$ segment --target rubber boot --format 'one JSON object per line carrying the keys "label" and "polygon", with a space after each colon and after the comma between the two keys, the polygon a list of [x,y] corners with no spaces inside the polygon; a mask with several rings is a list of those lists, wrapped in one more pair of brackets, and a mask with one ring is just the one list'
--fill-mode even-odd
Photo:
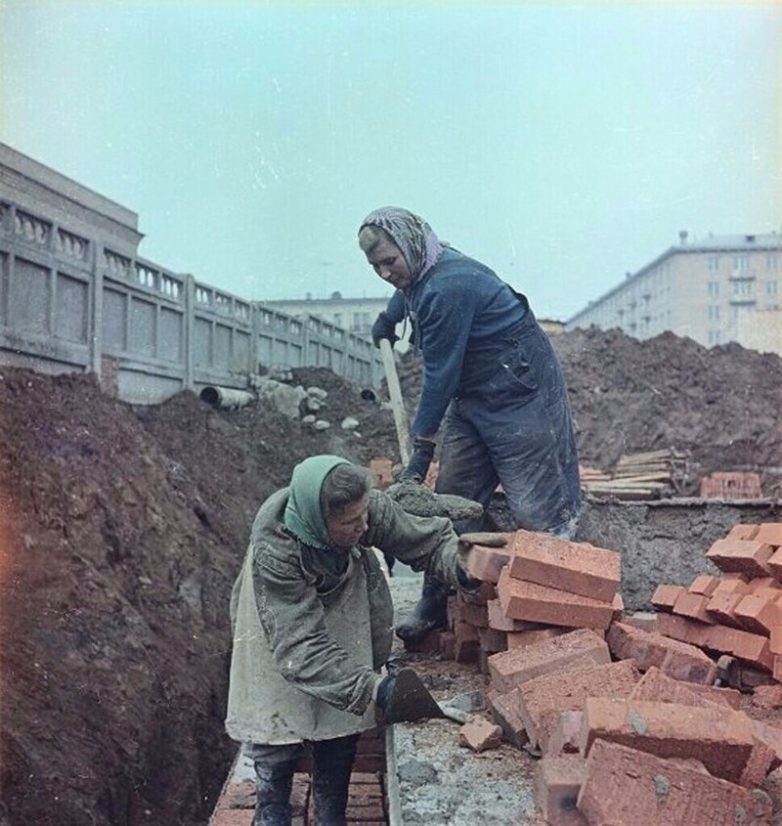
{"label": "rubber boot", "polygon": [[346,826],[346,811],[350,778],[357,748],[358,734],[313,743],[313,760],[312,789],[315,817],[315,826]]}
{"label": "rubber boot", "polygon": [[256,811],[252,826],[291,826],[292,815],[290,801],[294,773],[298,760],[277,763],[255,760],[254,764],[256,775]]}
{"label": "rubber boot", "polygon": [[428,574],[425,574],[421,598],[408,616],[396,628],[396,635],[404,641],[414,643],[420,641],[428,631],[434,629],[445,628],[447,624],[447,600],[449,589],[446,584]]}

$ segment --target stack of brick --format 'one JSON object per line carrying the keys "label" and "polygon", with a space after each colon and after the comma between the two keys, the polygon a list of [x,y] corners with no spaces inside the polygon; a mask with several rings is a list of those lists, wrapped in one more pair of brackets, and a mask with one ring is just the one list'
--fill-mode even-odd
{"label": "stack of brick", "polygon": [[765,523],[758,525],[736,525],[725,537],[713,543],[706,555],[720,571],[719,575],[700,575],[688,586],[664,584],[657,587],[652,597],[652,603],[658,612],[656,629],[665,636],[697,646],[711,654],[738,661],[745,673],[756,673],[755,680],[762,682],[762,674],[768,675],[764,681],[782,681],[782,523]]}

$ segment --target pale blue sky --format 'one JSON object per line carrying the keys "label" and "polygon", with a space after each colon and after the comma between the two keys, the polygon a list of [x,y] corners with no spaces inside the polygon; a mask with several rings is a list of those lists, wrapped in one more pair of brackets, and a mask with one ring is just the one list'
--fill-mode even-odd
{"label": "pale blue sky", "polygon": [[676,242],[681,228],[696,236],[782,230],[780,117],[782,113],[782,4],[448,4],[185,2],[164,3],[0,0],[0,140],[138,212],[145,237],[139,253],[165,266],[250,299],[324,297],[337,289],[347,296],[389,294],[365,263],[354,240],[357,226],[367,211],[385,204],[405,206],[424,216],[443,240],[482,260],[528,297],[539,316],[566,318]]}

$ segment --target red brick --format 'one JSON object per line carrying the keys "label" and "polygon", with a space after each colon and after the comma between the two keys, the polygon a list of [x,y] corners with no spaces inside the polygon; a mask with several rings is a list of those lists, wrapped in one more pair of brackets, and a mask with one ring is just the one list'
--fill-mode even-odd
{"label": "red brick", "polygon": [[440,648],[439,653],[444,659],[451,660],[455,660],[456,644],[456,635],[452,632],[446,632],[444,631],[440,633]]}
{"label": "red brick", "polygon": [[576,804],[590,824],[609,824],[613,826],[673,826],[735,826],[740,823],[767,824],[771,823],[772,807],[770,798],[685,765],[615,743],[597,741],[592,748],[586,762],[586,775]]}
{"label": "red brick", "polygon": [[583,720],[583,710],[571,710],[562,712],[548,739],[546,755],[551,756],[558,756],[564,754],[574,754],[579,753],[579,742],[580,732]]}
{"label": "red brick", "polygon": [[476,716],[460,727],[460,743],[474,751],[479,752],[489,749],[497,748],[502,743],[502,731],[499,726],[480,716]]}
{"label": "red brick", "polygon": [[749,719],[744,713],[715,706],[697,707],[668,703],[600,698],[587,698],[585,705],[580,745],[583,754],[587,754],[596,739],[609,740],[663,757],[672,757],[700,760],[711,774],[738,784],[754,747],[753,730]]}
{"label": "red brick", "polygon": [[782,607],[776,602],[781,595],[768,589],[763,589],[743,597],[734,610],[734,616],[741,624],[745,630],[760,634],[769,635],[771,629],[782,622]]}
{"label": "red brick", "polygon": [[762,523],[759,528],[757,534],[752,538],[756,541],[768,544],[776,548],[782,546],[782,523]]}
{"label": "red brick", "polygon": [[586,761],[576,755],[567,757],[545,757],[538,762],[535,773],[535,800],[546,823],[552,826],[586,826],[587,822],[576,806],[579,791],[586,775]]}
{"label": "red brick", "polygon": [[496,583],[499,578],[500,571],[509,563],[512,553],[510,541],[505,547],[498,548],[479,545],[473,545],[467,557],[466,568],[470,575],[485,582]]}
{"label": "red brick", "polygon": [[768,576],[766,577],[756,577],[750,580],[747,584],[747,593],[755,594],[761,591],[771,590],[776,592],[777,596],[782,595],[778,581],[772,576]]}
{"label": "red brick", "polygon": [[635,700],[677,703],[683,705],[701,706],[705,704],[710,704],[738,710],[740,705],[741,696],[739,692],[728,689],[700,685],[681,681],[671,678],[655,667],[651,667],[643,676],[633,689],[628,699]]}
{"label": "red brick", "polygon": [[658,631],[657,622],[657,614],[653,612],[636,611],[636,612],[625,614],[618,620],[614,620],[622,623],[654,634]]}
{"label": "red brick", "polygon": [[706,613],[714,622],[736,627],[740,627],[740,622],[735,616],[735,610],[738,605],[746,594],[734,592],[722,591],[720,592],[715,592],[709,599],[705,607]]}
{"label": "red brick", "polygon": [[590,544],[572,542],[543,533],[518,531],[514,537],[513,554],[509,565],[511,576],[525,581],[587,597],[602,602],[611,602],[619,587],[621,578],[621,557],[617,552],[594,547]]}
{"label": "red brick", "polygon": [[779,580],[782,580],[782,548],[777,548],[768,561],[768,566],[773,576]]}
{"label": "red brick", "polygon": [[487,614],[489,627],[499,631],[511,632],[516,631],[537,630],[546,627],[539,623],[531,623],[506,617],[502,609],[499,599],[495,598],[487,602]]}
{"label": "red brick", "polygon": [[490,656],[488,661],[493,685],[500,692],[508,692],[525,681],[579,662],[610,663],[610,653],[604,640],[596,633],[588,629],[579,629],[551,639],[542,641],[522,648],[499,653]]}
{"label": "red brick", "polygon": [[760,708],[767,709],[773,709],[782,708],[782,685],[777,684],[769,686],[758,686],[754,691],[752,697],[752,704]]}
{"label": "red brick", "polygon": [[695,646],[703,646],[707,640],[709,629],[713,627],[678,615],[670,614],[658,614],[658,626],[660,634]]}
{"label": "red brick", "polygon": [[772,675],[774,679],[778,682],[782,682],[782,656],[778,655],[772,655]]}
{"label": "red brick", "polygon": [[519,711],[530,742],[546,752],[550,735],[557,723],[561,712],[569,710],[581,710],[587,696],[597,696],[623,698],[629,697],[640,676],[631,660],[600,665],[590,664],[576,665],[526,681],[519,688]]}
{"label": "red brick", "polygon": [[671,584],[662,584],[658,585],[651,598],[651,603],[657,610],[669,612],[673,610],[673,606],[680,595],[685,592],[684,586]]}
{"label": "red brick", "polygon": [[610,602],[601,602],[590,598],[516,579],[511,578],[507,569],[502,572],[498,585],[499,597],[504,613],[512,618],[554,625],[605,629],[610,624],[614,609]]}
{"label": "red brick", "polygon": [[518,687],[509,692],[503,693],[492,693],[488,695],[488,704],[494,721],[502,729],[504,737],[509,743],[517,748],[522,748],[529,740],[518,709]]}
{"label": "red brick", "polygon": [[491,653],[495,653],[507,650],[507,633],[489,628],[479,628],[478,633],[480,646],[483,651]]}
{"label": "red brick", "polygon": [[706,557],[716,565],[721,571],[741,573],[751,577],[765,576],[770,573],[768,562],[773,552],[772,546],[753,540],[744,540],[723,539],[715,541],[706,553]]}
{"label": "red brick", "polygon": [[480,605],[463,603],[461,607],[461,617],[462,621],[478,628],[488,628],[488,615],[486,605]]}
{"label": "red brick", "polygon": [[724,654],[730,654],[739,659],[768,671],[772,670],[773,664],[768,639],[764,636],[736,629],[716,625],[711,627],[706,642],[706,647]]}
{"label": "red brick", "polygon": [[770,650],[771,653],[777,655],[782,655],[782,624],[779,624],[772,627],[769,634]]}
{"label": "red brick", "polygon": [[607,642],[614,657],[618,659],[632,659],[641,672],[655,666],[671,677],[690,682],[708,684],[712,683],[716,675],[716,665],[698,648],[689,644],[666,637],[661,634],[645,632],[639,629],[619,623],[613,623],[607,632]]}
{"label": "red brick", "polygon": [[465,622],[458,622],[454,627],[455,640],[454,647],[454,659],[458,662],[465,663],[476,662],[478,658],[479,644],[477,628]]}
{"label": "red brick", "polygon": [[568,633],[576,629],[553,627],[539,627],[535,630],[507,632],[506,638],[508,650],[513,650],[527,646]]}
{"label": "red brick", "polygon": [[711,595],[721,580],[715,576],[704,574],[695,577],[688,589],[691,593],[706,595]]}
{"label": "red brick", "polygon": [[705,595],[684,591],[677,599],[673,609],[673,613],[703,622],[711,624],[715,621],[709,616],[705,610],[709,597]]}
{"label": "red brick", "polygon": [[755,524],[736,524],[729,532],[726,536],[727,539],[750,540],[754,539],[758,531],[759,526]]}

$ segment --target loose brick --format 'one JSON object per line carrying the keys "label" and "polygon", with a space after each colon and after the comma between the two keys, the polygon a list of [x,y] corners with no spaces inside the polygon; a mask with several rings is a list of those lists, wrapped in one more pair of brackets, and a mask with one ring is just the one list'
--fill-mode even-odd
{"label": "loose brick", "polygon": [[770,651],[769,640],[764,636],[736,629],[716,625],[710,627],[705,646],[720,653],[729,654],[755,666],[771,672],[773,665],[773,656]]}
{"label": "loose brick", "polygon": [[745,594],[735,592],[722,591],[713,593],[705,607],[706,612],[713,622],[728,625],[734,627],[740,627],[740,622],[735,616],[735,609],[744,597]]}
{"label": "loose brick", "polygon": [[575,665],[527,681],[519,687],[519,712],[531,743],[540,747],[542,751],[547,752],[549,738],[558,721],[561,712],[569,710],[581,710],[588,696],[628,698],[641,675],[630,659],[618,662],[600,665],[590,664]]}
{"label": "loose brick", "polygon": [[624,624],[652,633],[658,632],[657,621],[657,614],[653,612],[636,611],[628,614],[624,614],[618,621]]}
{"label": "loose brick", "polygon": [[759,525],[753,524],[736,524],[729,532],[726,537],[727,539],[750,540],[755,538],[759,528]]}
{"label": "loose brick", "polygon": [[673,678],[695,683],[712,684],[716,676],[716,664],[698,648],[656,633],[651,633],[620,623],[613,623],[607,632],[607,641],[612,654],[616,659],[632,659],[640,671],[644,671],[654,666]]}
{"label": "loose brick", "polygon": [[546,756],[559,756],[565,754],[579,754],[579,741],[581,728],[583,721],[583,710],[571,710],[560,713],[559,718],[550,735],[547,743]]}
{"label": "loose brick", "polygon": [[778,624],[771,628],[769,634],[769,644],[770,652],[775,655],[782,655],[782,624]]}
{"label": "loose brick", "polygon": [[454,658],[457,662],[466,663],[477,662],[479,649],[479,641],[477,632],[477,628],[465,622],[457,622],[454,628],[455,641],[454,646]]}
{"label": "loose brick", "polygon": [[535,800],[546,823],[552,826],[586,826],[587,822],[576,806],[579,791],[586,776],[586,761],[576,756],[568,757],[543,757],[536,766],[535,781]]}
{"label": "loose brick", "polygon": [[513,650],[524,647],[568,633],[575,629],[560,627],[544,627],[540,626],[534,630],[507,632],[506,638],[508,650]]}
{"label": "loose brick", "polygon": [[762,589],[743,597],[734,610],[734,616],[741,624],[745,630],[755,633],[768,635],[773,627],[782,623],[782,608],[777,602],[780,595],[769,589]]}
{"label": "loose brick", "polygon": [[507,650],[507,633],[489,628],[479,628],[478,633],[479,641],[481,649],[485,652],[491,653],[495,653]]}
{"label": "loose brick", "polygon": [[606,629],[611,622],[614,610],[611,602],[601,602],[590,598],[512,578],[506,568],[500,576],[498,584],[498,594],[503,611],[507,616],[517,619],[562,626]]}
{"label": "loose brick", "polygon": [[590,544],[573,542],[543,533],[517,531],[514,539],[513,552],[509,567],[511,576],[529,582],[583,596],[603,602],[611,602],[619,587],[621,576],[621,557],[617,552],[595,547]]}
{"label": "loose brick", "polygon": [[502,731],[500,727],[482,717],[474,717],[460,727],[460,743],[474,751],[479,752],[489,749],[497,748],[502,743]]}
{"label": "loose brick", "polygon": [[660,611],[671,612],[678,597],[687,590],[683,586],[671,584],[662,584],[657,586],[651,598],[651,602],[654,607]]}
{"label": "loose brick", "polygon": [[660,756],[700,760],[711,774],[738,784],[754,746],[754,736],[751,721],[744,713],[715,706],[696,707],[670,703],[600,698],[587,698],[585,705],[580,744],[582,753],[587,754],[596,739],[609,740]]}
{"label": "loose brick", "polygon": [[491,693],[488,697],[488,704],[494,721],[502,730],[504,738],[512,745],[520,749],[529,741],[525,728],[518,709],[518,687],[509,692],[503,693]]}
{"label": "loose brick", "polygon": [[464,603],[461,608],[461,615],[462,621],[478,628],[488,628],[488,615],[486,605],[481,605]]}
{"label": "loose brick", "polygon": [[703,646],[707,641],[709,630],[713,627],[678,615],[670,614],[659,614],[658,619],[659,634],[696,646]]}
{"label": "loose brick", "polygon": [[775,578],[782,581],[782,548],[777,548],[769,559],[768,564],[769,569]]}
{"label": "loose brick", "polygon": [[681,705],[701,706],[705,704],[710,704],[739,710],[741,697],[739,692],[728,689],[700,685],[693,683],[687,683],[671,678],[655,667],[651,667],[634,687],[628,699],[634,700],[677,703]]}
{"label": "loose brick", "polygon": [[579,662],[610,663],[610,653],[605,641],[596,633],[588,629],[579,629],[574,631],[518,649],[494,654],[487,659],[493,684],[499,692],[508,692],[525,681]]}
{"label": "loose brick", "polygon": [[782,708],[782,685],[777,684],[769,686],[758,686],[754,691],[752,697],[752,704],[760,708],[767,709],[773,709]]}
{"label": "loose brick", "polygon": [[512,553],[512,548],[510,540],[507,546],[498,548],[479,545],[473,545],[467,557],[466,568],[470,575],[485,582],[497,583],[501,570],[509,563]]}
{"label": "loose brick", "polygon": [[771,823],[772,805],[768,796],[669,760],[616,743],[596,741],[586,761],[586,773],[577,802],[578,807],[589,823],[616,826],[637,826],[641,821],[646,826],[735,826],[740,823],[767,824]]}
{"label": "loose brick", "polygon": [[747,593],[753,594],[770,589],[776,591],[776,595],[778,596],[782,595],[779,583],[773,576],[768,576],[766,577],[756,577],[748,581],[747,586]]}
{"label": "loose brick", "polygon": [[755,540],[720,539],[714,542],[706,553],[706,557],[716,565],[721,571],[741,573],[751,577],[767,576],[770,572],[768,562],[773,552],[772,546]]}
{"label": "loose brick", "polygon": [[782,546],[782,523],[762,523],[759,527],[757,534],[752,538],[756,541],[768,544],[776,548]]}
{"label": "loose brick", "polygon": [[702,574],[695,577],[688,589],[691,593],[699,594],[707,596],[712,594],[721,580],[718,577],[706,574]]}
{"label": "loose brick", "polygon": [[489,627],[499,631],[511,632],[542,629],[546,627],[539,623],[534,623],[513,619],[505,616],[499,599],[495,598],[487,601],[487,614]]}
{"label": "loose brick", "polygon": [[714,621],[705,610],[710,598],[706,595],[684,591],[677,599],[673,609],[673,613],[710,624]]}

